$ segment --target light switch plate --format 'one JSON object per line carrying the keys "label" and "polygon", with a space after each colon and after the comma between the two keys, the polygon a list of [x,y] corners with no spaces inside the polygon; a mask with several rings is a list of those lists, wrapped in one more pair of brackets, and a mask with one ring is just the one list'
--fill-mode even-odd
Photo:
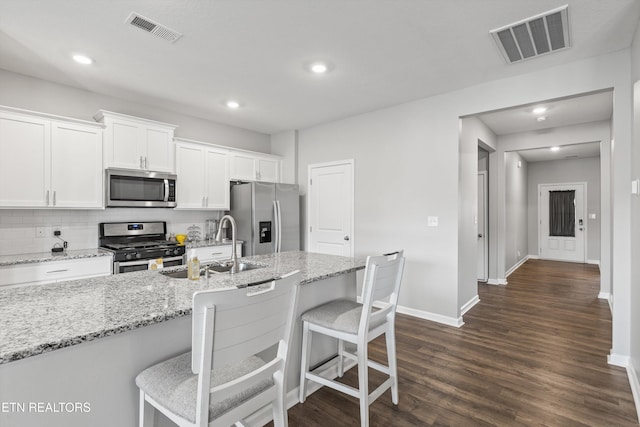
{"label": "light switch plate", "polygon": [[437,227],[438,225],[438,217],[436,216],[428,216],[428,221],[427,225],[430,227]]}
{"label": "light switch plate", "polygon": [[589,219],[591,219],[595,220],[596,218],[596,214],[594,213],[590,213],[589,215]]}

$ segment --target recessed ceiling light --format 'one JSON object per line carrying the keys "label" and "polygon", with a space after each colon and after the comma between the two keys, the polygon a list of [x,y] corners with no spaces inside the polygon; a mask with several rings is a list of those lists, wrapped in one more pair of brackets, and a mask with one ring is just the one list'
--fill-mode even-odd
{"label": "recessed ceiling light", "polygon": [[93,63],[93,60],[89,57],[85,55],[79,54],[75,54],[71,57],[78,63],[84,65],[89,65]]}
{"label": "recessed ceiling light", "polygon": [[551,146],[550,150],[556,152],[557,150],[558,152],[560,148],[556,146],[552,147]]}
{"label": "recessed ceiling light", "polygon": [[547,111],[547,108],[545,107],[537,107],[533,109],[533,113],[536,114],[541,114]]}
{"label": "recessed ceiling light", "polygon": [[313,73],[318,74],[323,74],[327,72],[328,70],[328,65],[325,63],[321,62],[317,62],[310,65],[310,69]]}
{"label": "recessed ceiling light", "polygon": [[535,119],[539,122],[542,122],[546,120],[547,117],[545,116],[540,116]]}
{"label": "recessed ceiling light", "polygon": [[229,100],[224,104],[230,109],[237,109],[240,107],[240,103],[238,101],[234,100]]}

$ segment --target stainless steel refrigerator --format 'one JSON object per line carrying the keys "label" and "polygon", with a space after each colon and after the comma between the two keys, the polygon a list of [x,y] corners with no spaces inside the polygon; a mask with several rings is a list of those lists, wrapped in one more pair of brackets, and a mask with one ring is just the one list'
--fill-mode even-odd
{"label": "stainless steel refrigerator", "polygon": [[231,206],[230,213],[237,223],[237,238],[244,241],[243,248],[243,255],[248,256],[300,249],[299,210],[299,189],[297,185],[256,182],[233,184],[231,188]]}

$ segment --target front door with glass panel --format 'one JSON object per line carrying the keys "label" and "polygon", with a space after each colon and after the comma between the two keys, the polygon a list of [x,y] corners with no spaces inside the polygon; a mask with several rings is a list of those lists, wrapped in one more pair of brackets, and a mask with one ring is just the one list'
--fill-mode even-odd
{"label": "front door with glass panel", "polygon": [[539,255],[541,259],[546,259],[585,263],[586,222],[585,212],[586,208],[586,183],[575,183],[570,184],[539,184]]}

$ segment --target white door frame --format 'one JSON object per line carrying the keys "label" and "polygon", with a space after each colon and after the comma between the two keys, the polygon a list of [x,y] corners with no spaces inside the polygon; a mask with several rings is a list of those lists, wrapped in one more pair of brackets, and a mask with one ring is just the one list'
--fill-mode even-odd
{"label": "white door frame", "polygon": [[[587,199],[587,182],[565,182],[561,183],[550,183],[538,184],[538,255],[540,258],[540,250],[543,238],[542,221],[542,216],[541,195],[543,187],[558,186],[572,186],[583,185],[583,211],[584,223],[583,255],[583,259],[582,263],[587,263],[588,258],[588,254],[587,250],[588,246],[588,229],[587,224],[588,220]],[[577,223],[575,227],[579,227]]]}
{"label": "white door frame", "polygon": [[346,159],[346,160],[309,164],[307,174],[307,208],[306,219],[307,223],[306,232],[306,249],[309,250],[309,243],[311,240],[310,223],[311,201],[310,192],[312,187],[309,182],[311,178],[311,173],[312,169],[316,168],[345,165],[350,165],[352,170],[351,181],[351,216],[350,220],[351,234],[349,238],[351,243],[350,246],[350,252],[349,256],[354,257],[355,241],[355,224],[354,220],[355,214],[355,202],[354,204],[355,196],[355,163],[354,159]]}
{"label": "white door frame", "polygon": [[[484,200],[483,207],[484,205],[483,219],[484,241],[484,266],[485,274],[483,279],[478,278],[479,281],[488,282],[489,256],[489,242],[488,223],[489,209],[488,205],[489,201],[488,192],[488,171],[479,171],[477,176],[483,176],[484,188]],[[478,211],[476,218],[478,217],[479,213]]]}

